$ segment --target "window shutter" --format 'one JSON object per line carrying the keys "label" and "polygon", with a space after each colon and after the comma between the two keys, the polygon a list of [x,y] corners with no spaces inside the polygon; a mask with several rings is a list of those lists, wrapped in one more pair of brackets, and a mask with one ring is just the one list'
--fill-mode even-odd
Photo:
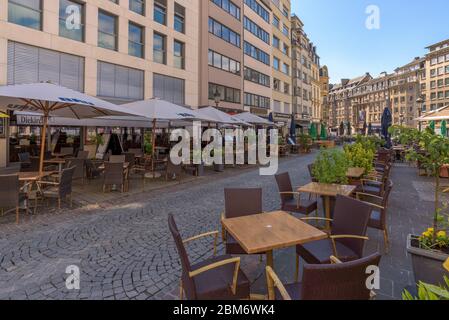
{"label": "window shutter", "polygon": [[99,62],[98,65],[97,77],[98,81],[97,89],[97,93],[99,96],[110,97],[114,97],[115,87],[114,83],[115,75],[114,65],[102,62]]}
{"label": "window shutter", "polygon": [[39,56],[37,47],[25,45],[18,43],[14,43],[15,50],[14,61],[14,84],[33,83],[38,82],[38,58]]}
{"label": "window shutter", "polygon": [[128,98],[128,68],[127,68],[120,66],[115,66],[115,97],[120,98]]}
{"label": "window shutter", "polygon": [[60,84],[60,54],[54,51],[47,50],[43,49],[39,49],[39,63],[38,67],[39,69],[38,82],[45,82],[49,81],[54,84]]}

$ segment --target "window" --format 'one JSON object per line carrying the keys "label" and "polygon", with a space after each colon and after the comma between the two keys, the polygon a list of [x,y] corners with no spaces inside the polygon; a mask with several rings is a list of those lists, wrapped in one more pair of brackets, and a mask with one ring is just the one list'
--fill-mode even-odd
{"label": "window", "polygon": [[68,0],[59,0],[59,35],[63,37],[82,42],[84,41],[84,32],[85,28],[84,21],[84,5],[80,3],[74,1]]}
{"label": "window", "polygon": [[129,47],[128,45],[129,54],[140,58],[144,58],[144,29],[143,27],[136,24],[130,22],[129,25]]}
{"label": "window", "polygon": [[80,92],[84,92],[84,58],[69,54],[62,53],[55,51],[9,41],[8,43],[7,72],[7,85],[15,84],[36,83],[43,81],[48,81]]}
{"label": "window", "polygon": [[42,29],[42,4],[40,0],[8,0],[8,21],[16,24],[35,29],[40,30]]}
{"label": "window", "polygon": [[173,47],[174,53],[174,65],[176,68],[183,69],[185,68],[185,46],[182,42],[175,40],[174,43],[174,49]]}
{"label": "window", "polygon": [[254,94],[244,92],[244,102],[245,106],[255,107],[260,108],[269,109],[271,100],[269,97],[266,97]]}
{"label": "window", "polygon": [[166,64],[166,36],[160,34],[155,32],[153,36],[153,61],[162,64]]}
{"label": "window", "polygon": [[109,98],[108,100],[119,101],[129,101],[142,100],[144,95],[144,72],[140,70],[135,69],[99,61],[97,71],[97,96]]}
{"label": "window", "polygon": [[273,47],[274,47],[278,49],[280,49],[280,42],[279,38],[278,38],[275,36],[273,36]]}
{"label": "window", "polygon": [[98,15],[99,15],[98,43],[98,46],[104,48],[112,50],[117,50],[117,17],[103,11],[99,11]]}
{"label": "window", "polygon": [[161,24],[166,25],[166,19],[167,9],[166,0],[155,0],[154,3],[154,21],[155,21]]}
{"label": "window", "polygon": [[215,95],[217,91],[220,95],[220,101],[228,102],[233,103],[240,104],[241,102],[241,91],[238,89],[227,87],[220,85],[209,83],[209,99],[211,100],[215,100]]}
{"label": "window", "polygon": [[276,70],[280,70],[280,60],[276,57],[274,57],[273,60],[273,68]]}
{"label": "window", "polygon": [[272,24],[278,29],[280,29],[280,22],[279,18],[275,15],[273,15],[273,22]]}
{"label": "window", "polygon": [[280,80],[275,78],[273,81],[273,86],[275,91],[280,91],[281,89],[281,82]]}
{"label": "window", "polygon": [[284,83],[284,93],[286,94],[290,94],[290,85],[288,83]]}
{"label": "window", "polygon": [[291,36],[290,35],[290,31],[288,27],[284,24],[283,27],[283,34],[287,37]]}
{"label": "window", "polygon": [[248,67],[244,67],[244,79],[267,87],[271,87],[270,80],[270,76],[264,74]]}
{"label": "window", "polygon": [[270,22],[270,13],[260,4],[255,0],[245,0],[245,4],[249,7],[261,17],[268,23]]}
{"label": "window", "polygon": [[266,53],[260,49],[245,41],[244,44],[244,53],[249,56],[267,65],[270,65],[270,55]]}
{"label": "window", "polygon": [[145,1],[143,0],[129,0],[129,9],[132,11],[141,15],[145,15]]}
{"label": "window", "polygon": [[245,16],[244,19],[244,28],[266,43],[270,45],[270,37],[269,33]]}
{"label": "window", "polygon": [[283,62],[282,71],[283,73],[287,75],[291,74],[290,73],[290,68],[288,64],[284,63]]}
{"label": "window", "polygon": [[241,15],[241,11],[240,7],[239,7],[231,1],[227,0],[211,0],[213,3],[220,7],[225,11],[231,15],[235,18],[239,20],[240,20]]}
{"label": "window", "polygon": [[177,3],[175,3],[174,25],[174,29],[177,31],[181,33],[185,33],[185,8]]}
{"label": "window", "polygon": [[185,105],[185,80],[155,73],[153,77],[153,93],[154,97],[180,105]]}
{"label": "window", "polygon": [[212,50],[209,50],[209,59],[208,63],[209,65],[231,73],[240,75],[241,70],[241,66],[240,62],[222,55]]}
{"label": "window", "polygon": [[287,56],[289,56],[289,46],[285,43],[284,42],[282,52]]}
{"label": "window", "polygon": [[241,43],[241,39],[240,35],[232,30],[213,19],[209,17],[209,33],[211,33],[227,42],[232,44],[240,48]]}

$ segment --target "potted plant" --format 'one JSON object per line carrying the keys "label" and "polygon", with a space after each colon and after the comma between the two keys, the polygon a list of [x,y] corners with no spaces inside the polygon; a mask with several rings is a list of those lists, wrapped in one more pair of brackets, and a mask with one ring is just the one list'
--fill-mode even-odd
{"label": "potted plant", "polygon": [[421,282],[418,285],[418,296],[414,298],[410,292],[406,291],[402,294],[403,300],[410,301],[419,300],[423,301],[438,300],[449,300],[449,278],[444,276],[444,281],[445,285],[440,285],[438,286]]}
{"label": "potted plant", "polygon": [[358,142],[351,145],[345,145],[344,148],[345,155],[351,167],[362,168],[364,169],[366,174],[370,173],[373,169],[373,163],[375,156],[373,149],[365,146],[362,142]]}
{"label": "potted plant", "polygon": [[423,133],[415,129],[400,127],[393,127],[390,131],[402,144],[411,146],[406,150],[406,157],[408,161],[418,161],[422,167],[426,169],[430,176],[433,177],[435,183],[433,217],[432,226],[420,235],[409,235],[407,241],[407,250],[411,255],[414,274],[417,283],[422,282],[437,285],[444,275],[449,275],[442,266],[443,262],[449,258],[449,239],[448,235],[449,227],[449,216],[447,213],[447,205],[443,205],[440,200],[441,187],[440,184],[440,171],[442,166],[449,163],[449,139],[440,135],[436,135],[430,130],[425,130]]}
{"label": "potted plant", "polygon": [[305,134],[301,134],[298,136],[298,140],[301,150],[300,148],[301,153],[310,153],[311,151],[312,139],[310,135]]}

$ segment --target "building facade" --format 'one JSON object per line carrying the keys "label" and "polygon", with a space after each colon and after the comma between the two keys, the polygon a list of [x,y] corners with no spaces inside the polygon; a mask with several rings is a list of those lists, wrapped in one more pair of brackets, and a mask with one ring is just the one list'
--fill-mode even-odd
{"label": "building facade", "polygon": [[327,125],[329,125],[330,121],[329,114],[329,107],[328,98],[330,89],[330,85],[329,80],[330,82],[328,67],[324,66],[320,68],[319,75],[320,88],[321,98],[321,120]]}
{"label": "building facade", "polygon": [[421,88],[422,94],[425,99],[425,106],[423,106],[423,111],[433,111],[445,107],[449,105],[449,39],[435,44],[428,47],[427,46],[428,52],[425,58],[425,70],[422,74],[421,81]]}

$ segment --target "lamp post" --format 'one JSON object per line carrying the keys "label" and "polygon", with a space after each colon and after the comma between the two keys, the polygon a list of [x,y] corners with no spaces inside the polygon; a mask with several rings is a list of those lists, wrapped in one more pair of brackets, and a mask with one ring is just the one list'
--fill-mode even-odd
{"label": "lamp post", "polygon": [[214,98],[217,109],[221,100],[221,95],[217,88],[214,94]]}
{"label": "lamp post", "polygon": [[420,95],[419,97],[416,101],[416,103],[418,104],[418,108],[419,122],[418,124],[419,128],[420,133],[422,129],[422,126],[421,119],[420,119],[422,115],[422,106],[424,102],[423,98]]}

